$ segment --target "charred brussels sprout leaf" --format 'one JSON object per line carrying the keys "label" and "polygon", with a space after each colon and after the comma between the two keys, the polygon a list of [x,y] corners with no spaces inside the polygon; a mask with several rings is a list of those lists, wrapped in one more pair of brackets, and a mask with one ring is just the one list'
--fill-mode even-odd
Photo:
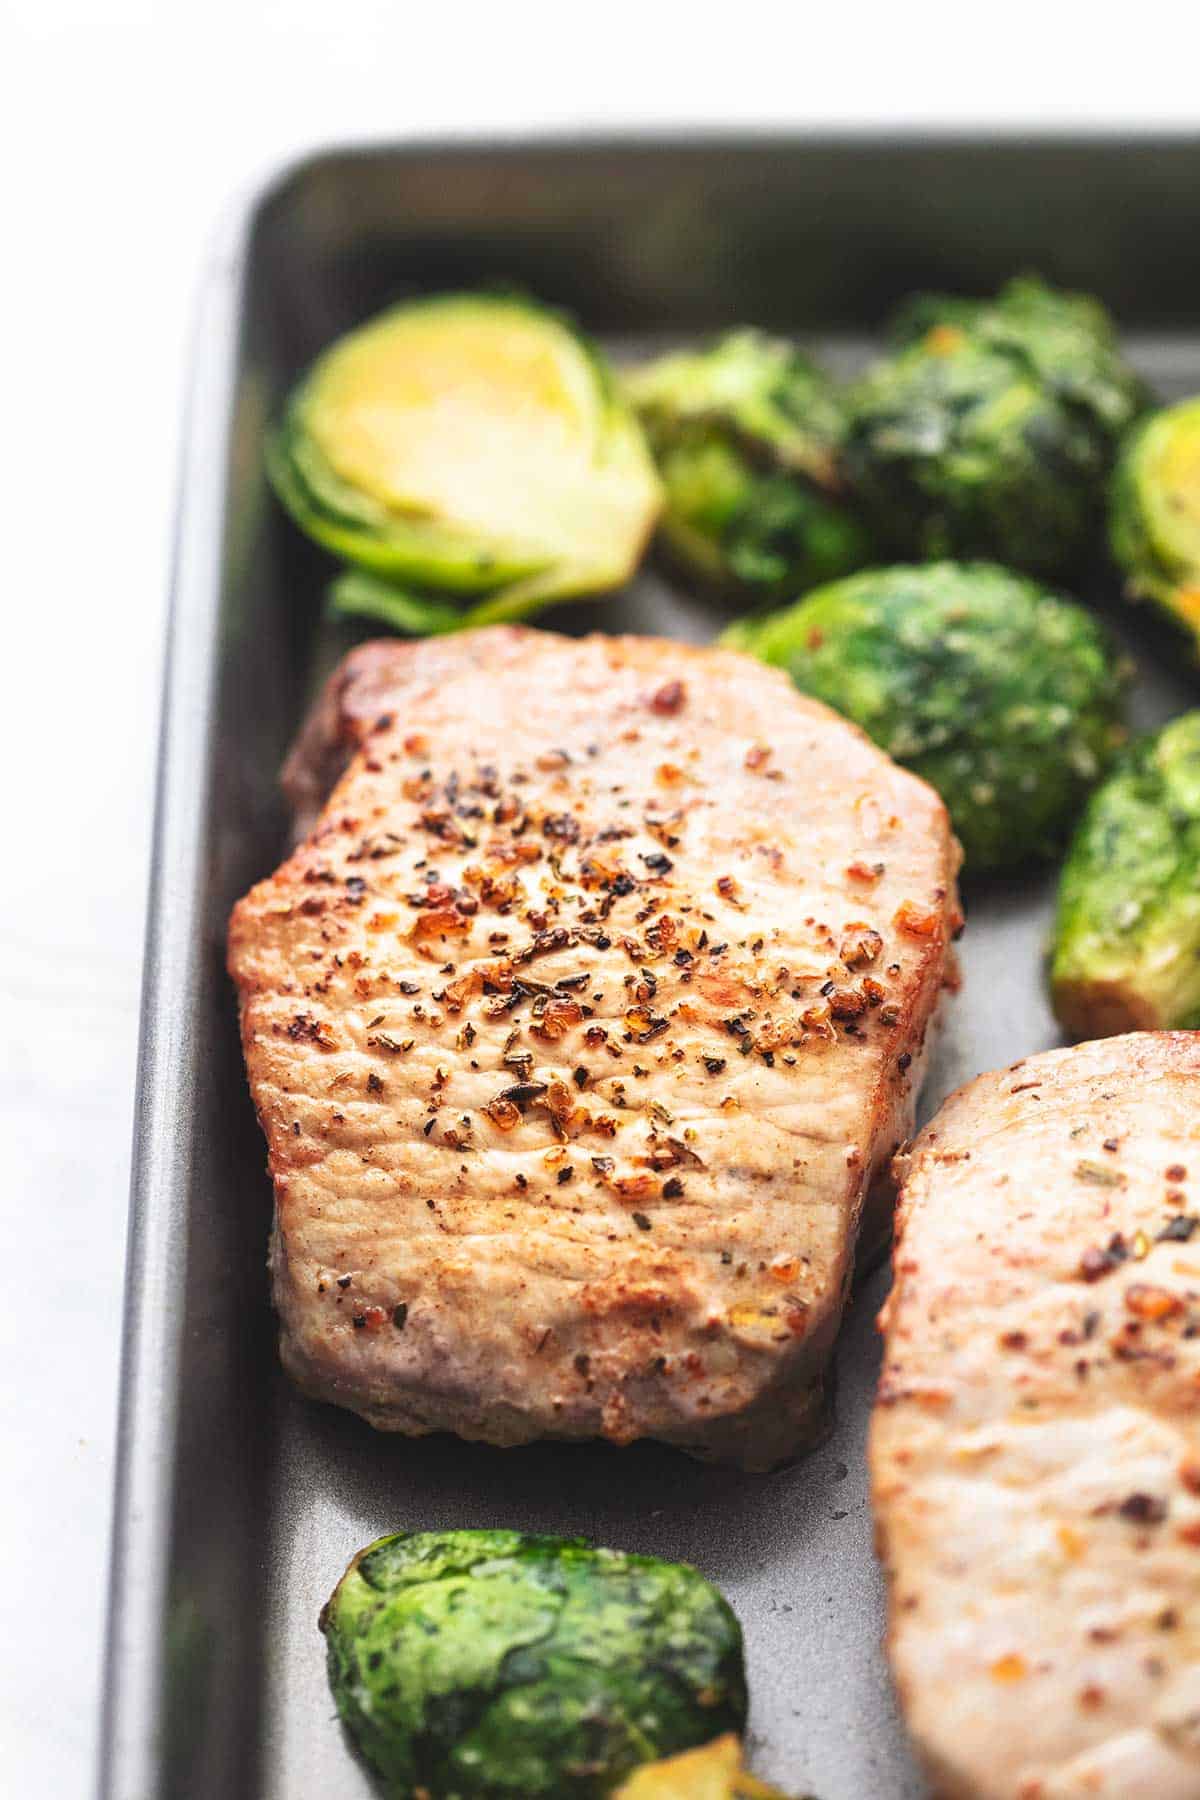
{"label": "charred brussels sprout leaf", "polygon": [[647,1765],[636,1771],[617,1791],[616,1800],[786,1800],[786,1796],[749,1775],[742,1768],[740,1743],[731,1733],[699,1749],[690,1750],[668,1760]]}
{"label": "charred brussels sprout leaf", "polygon": [[[423,618],[419,603],[430,595],[473,599],[475,618],[523,616],[557,600],[616,587],[634,571],[661,504],[661,491],[644,439],[596,351],[558,315],[522,298],[484,295],[448,295],[399,305],[333,343],[298,385],[268,449],[268,467],[277,493],[298,524],[325,547],[374,578],[358,585],[355,606],[403,630],[445,630],[435,603]],[[388,586],[400,590],[402,605],[388,605]]]}
{"label": "charred brussels sprout leaf", "polygon": [[1114,327],[1105,306],[1092,295],[1056,290],[1036,275],[1023,275],[1008,282],[994,298],[984,299],[930,292],[914,294],[898,308],[890,324],[890,335],[897,348],[922,340],[931,329],[946,325],[972,330],[999,314],[1009,329],[1024,333],[1029,355],[1044,366],[1060,365],[1066,381],[1081,380],[1086,389],[1092,379],[1092,349],[1085,349],[1083,365],[1078,362],[1081,346],[1100,345],[1111,350],[1115,342]]}
{"label": "charred brussels sprout leaf", "polygon": [[1105,492],[1119,438],[1145,404],[1142,386],[1120,355],[1111,322],[1101,305],[1090,297],[1056,292],[1034,277],[1011,282],[990,302],[919,296],[904,309],[892,332],[899,348],[868,371],[850,395],[845,459],[866,516],[889,550],[912,557],[983,555],[1042,576],[1059,574],[1078,563],[1102,518]]}
{"label": "charred brussels sprout leaf", "polygon": [[381,1539],[354,1560],[322,1614],[330,1681],[341,1717],[393,1800],[424,1794],[435,1800],[588,1800],[609,1795],[634,1768],[742,1728],[747,1707],[738,1621],[716,1590],[693,1568],[589,1547],[581,1540],[528,1536],[510,1530],[404,1533]]}
{"label": "charred brussels sprout leaf", "polygon": [[1135,743],[1089,802],[1062,874],[1051,978],[1055,1009],[1066,1030],[1078,1037],[1102,1036],[1134,1029],[1200,1028],[1200,711],[1173,720],[1159,735]]}
{"label": "charred brussels sprout leaf", "polygon": [[1105,630],[1088,612],[993,564],[943,564],[870,570],[818,590],[793,607],[731,627],[724,640],[788,671],[797,686],[853,720],[887,752],[931,783],[945,800],[971,872],[1013,864],[1056,849],[1080,805],[1125,735],[1120,720],[1125,671]]}
{"label": "charred brussels sprout leaf", "polygon": [[1114,557],[1126,573],[1129,595],[1155,601],[1191,632],[1194,645],[1200,649],[1200,397],[1153,413],[1131,434],[1120,456],[1114,481],[1110,533]]}
{"label": "charred brussels sprout leaf", "polygon": [[629,373],[625,388],[645,426],[667,494],[661,536],[678,561],[714,587],[753,598],[778,599],[861,566],[869,554],[867,536],[850,503],[840,463],[842,405],[829,378],[790,344],[748,329],[726,335],[705,349],[668,356]]}

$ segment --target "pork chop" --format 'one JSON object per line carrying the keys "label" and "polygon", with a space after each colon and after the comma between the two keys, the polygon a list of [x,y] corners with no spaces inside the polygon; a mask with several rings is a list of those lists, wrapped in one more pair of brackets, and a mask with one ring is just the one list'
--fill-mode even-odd
{"label": "pork chop", "polygon": [[285,771],[311,835],[234,909],[229,941],[251,1089],[268,1144],[277,1205],[271,1264],[286,1367],[309,1394],[353,1408],[376,1426],[415,1434],[444,1429],[502,1445],[548,1437],[654,1438],[761,1467],[791,1454],[820,1428],[822,1379],[852,1269],[855,1237],[869,1186],[910,1127],[922,1052],[957,922],[956,849],[940,800],[837,717],[748,656],[642,638],[574,640],[530,629],[497,628],[426,642],[364,644],[334,674]]}
{"label": "pork chop", "polygon": [[962,1088],[920,1137],[904,1165],[894,1291],[885,1308],[886,1355],[870,1442],[878,1539],[889,1579],[891,1660],[908,1723],[940,1795],[1015,1800],[1117,1795],[1123,1800],[1196,1800],[1200,1779],[1200,1033],[1133,1034],[1034,1057]]}

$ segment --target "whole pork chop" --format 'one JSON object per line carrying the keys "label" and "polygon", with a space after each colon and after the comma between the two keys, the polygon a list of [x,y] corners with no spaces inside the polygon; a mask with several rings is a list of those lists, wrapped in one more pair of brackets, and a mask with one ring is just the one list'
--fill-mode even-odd
{"label": "whole pork chop", "polygon": [[920,1137],[905,1165],[894,1292],[885,1309],[886,1356],[871,1440],[874,1505],[890,1590],[892,1662],[908,1722],[940,1795],[1039,1800],[1108,1796],[1122,1800],[1196,1800],[1200,1780],[1200,1032],[1129,1035],[1034,1057],[962,1088]]}
{"label": "whole pork chop", "polygon": [[335,672],[284,773],[310,836],[234,909],[228,945],[252,1093],[267,1140],[277,1203],[271,1267],[285,1364],[307,1393],[355,1409],[375,1426],[414,1434],[446,1429],[501,1445],[555,1437],[655,1438],[759,1468],[795,1452],[821,1428],[822,1378],[846,1295],[865,1196],[911,1123],[922,1050],[957,924],[956,847],[939,799],[828,710],[797,695],[785,677],[739,654],[641,638],[576,640],[528,629],[495,628],[422,643],[366,643]]}

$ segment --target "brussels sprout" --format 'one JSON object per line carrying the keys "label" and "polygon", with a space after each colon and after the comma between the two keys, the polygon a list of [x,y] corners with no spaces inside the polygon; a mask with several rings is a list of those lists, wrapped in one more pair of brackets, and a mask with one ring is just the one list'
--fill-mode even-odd
{"label": "brussels sprout", "polygon": [[649,437],[667,493],[661,528],[664,543],[682,565],[716,588],[763,600],[781,598],[859,567],[870,554],[867,536],[848,499],[838,456],[843,423],[841,405],[830,379],[790,344],[748,329],[726,334],[704,350],[670,355],[629,373],[625,386]]}
{"label": "brussels sprout", "polygon": [[1071,846],[1061,881],[1051,974],[1054,1008],[1066,1031],[1077,1037],[1098,1037],[1136,1029],[1200,1028],[1200,710],[1176,719],[1157,735],[1134,743],[1092,798]]}
{"label": "brussels sprout", "polygon": [[516,617],[556,600],[618,586],[633,572],[661,505],[661,490],[639,428],[595,350],[559,316],[527,300],[506,296],[453,294],[400,304],[330,346],[299,384],[269,445],[268,466],[276,491],[297,522],[324,547],[374,575],[384,616],[388,582],[416,600],[423,589],[459,596],[485,596],[486,617]]}
{"label": "brussels sprout", "polygon": [[945,799],[971,871],[1010,865],[1054,850],[1124,734],[1120,719],[1125,671],[1104,628],[1087,611],[994,564],[942,564],[869,570],[826,587],[761,621],[737,622],[724,640],[787,670],[800,689],[819,698],[855,722],[887,752],[930,782]]}
{"label": "brussels sprout", "polygon": [[1111,322],[1099,303],[1089,297],[1056,292],[1034,277],[1011,282],[989,303],[920,296],[903,310],[894,332],[900,347],[866,373],[849,396],[844,458],[868,521],[894,554],[917,557],[984,555],[1038,575],[1057,575],[1077,564],[1102,516],[1104,494],[1119,437],[1145,404],[1142,386],[1120,356]]}
{"label": "brussels sprout", "polygon": [[735,1735],[727,1735],[706,1746],[685,1752],[668,1760],[647,1765],[636,1771],[617,1791],[616,1800],[787,1800],[781,1793],[744,1772],[741,1766],[741,1747]]}
{"label": "brussels sprout", "polygon": [[740,1631],[732,1611],[712,1586],[692,1568],[591,1547],[580,1540],[467,1530],[400,1534],[380,1539],[353,1561],[322,1614],[330,1681],[340,1715],[393,1800],[424,1794],[435,1800],[586,1800],[610,1794],[634,1767],[743,1728],[747,1706]]}
{"label": "brussels sprout", "polygon": [[1130,435],[1119,458],[1113,488],[1110,536],[1114,557],[1125,572],[1131,597],[1152,599],[1188,628],[1200,649],[1200,397],[1154,412]]}

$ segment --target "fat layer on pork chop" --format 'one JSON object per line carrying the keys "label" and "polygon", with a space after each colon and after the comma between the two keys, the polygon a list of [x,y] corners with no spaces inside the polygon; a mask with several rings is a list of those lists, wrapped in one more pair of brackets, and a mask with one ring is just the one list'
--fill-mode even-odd
{"label": "fat layer on pork chop", "polygon": [[922,1051],[957,925],[956,850],[940,800],[843,721],[748,656],[643,638],[574,638],[497,627],[422,643],[366,643],[335,672],[291,756],[285,779],[310,835],[234,909],[228,940],[251,1090],[268,1143],[277,1206],[271,1264],[284,1363],[308,1394],[355,1409],[375,1426],[415,1434],[444,1429],[501,1445],[553,1437],[655,1438],[760,1468],[793,1453],[820,1429],[823,1378],[852,1269],[856,1232],[871,1183],[910,1129]]}
{"label": "fat layer on pork chop", "polygon": [[878,1538],[890,1585],[890,1655],[908,1723],[940,1795],[1019,1800],[1107,1796],[1130,1800],[1196,1800],[1200,1786],[1200,1033],[1134,1034],[1033,1057],[958,1091],[903,1158],[895,1289],[883,1312],[887,1351],[870,1441]]}

